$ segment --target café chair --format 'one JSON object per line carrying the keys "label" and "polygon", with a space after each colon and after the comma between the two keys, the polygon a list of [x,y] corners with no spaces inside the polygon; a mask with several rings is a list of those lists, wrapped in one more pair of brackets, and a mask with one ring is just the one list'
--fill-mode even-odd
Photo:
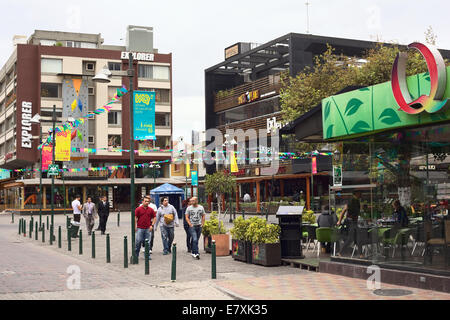
{"label": "caf\u00e9 chair", "polygon": [[391,237],[387,237],[383,239],[383,246],[390,247],[394,248],[393,249],[392,259],[393,258],[395,257],[395,253],[397,246],[401,247],[406,246],[406,248],[409,241],[409,237],[410,235],[413,231],[414,230],[410,228],[406,228],[396,229],[395,228],[390,230],[394,231],[396,231],[395,236]]}
{"label": "caf\u00e9 chair", "polygon": [[333,256],[335,255],[336,249],[336,243],[338,239],[337,229],[335,228],[326,227],[316,228],[316,237],[318,246],[317,253],[317,257],[319,257],[320,253],[321,242],[322,243],[333,243]]}
{"label": "caf\u00e9 chair", "polygon": [[[427,238],[425,246],[425,252],[426,252],[424,260],[424,264],[432,263],[433,252],[434,247],[438,246],[442,246],[444,251],[444,257],[446,267],[448,264],[448,251],[450,244],[450,220],[445,220],[444,225],[445,232],[443,238]],[[431,235],[431,222],[425,222],[425,236]]]}

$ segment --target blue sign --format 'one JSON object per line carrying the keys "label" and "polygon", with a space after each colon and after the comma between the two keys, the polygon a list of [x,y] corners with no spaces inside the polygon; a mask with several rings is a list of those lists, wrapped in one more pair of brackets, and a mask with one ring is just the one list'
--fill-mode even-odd
{"label": "blue sign", "polygon": [[10,171],[8,170],[0,169],[0,180],[3,179],[11,178],[10,177]]}
{"label": "blue sign", "polygon": [[198,186],[198,171],[191,171],[191,185],[194,186]]}
{"label": "blue sign", "polygon": [[133,106],[134,126],[133,131],[135,140],[156,140],[155,129],[155,92],[151,91],[133,91]]}

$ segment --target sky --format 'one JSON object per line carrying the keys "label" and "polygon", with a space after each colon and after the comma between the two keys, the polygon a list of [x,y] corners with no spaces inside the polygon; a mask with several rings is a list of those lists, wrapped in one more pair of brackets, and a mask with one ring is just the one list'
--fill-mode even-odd
{"label": "sky", "polygon": [[[361,0],[357,1],[343,0],[307,0],[296,1],[280,0],[259,0],[255,1],[233,0],[222,1],[212,0],[172,0],[158,1],[148,0],[134,1],[78,0],[71,5],[66,1],[0,1],[5,9],[0,23],[0,65],[4,64],[12,52],[12,39],[14,35],[31,35],[35,29],[59,31],[102,34],[104,44],[125,45],[126,28],[129,24],[154,27],[154,46],[161,53],[173,53],[173,140],[183,135],[189,142],[192,130],[204,130],[204,70],[224,60],[224,48],[238,42],[264,43],[288,33],[310,33],[316,35],[364,40],[379,40],[404,44],[425,40],[424,32],[430,25],[437,36],[437,47],[450,50],[450,2],[433,0]],[[309,21],[307,25],[307,6]]]}

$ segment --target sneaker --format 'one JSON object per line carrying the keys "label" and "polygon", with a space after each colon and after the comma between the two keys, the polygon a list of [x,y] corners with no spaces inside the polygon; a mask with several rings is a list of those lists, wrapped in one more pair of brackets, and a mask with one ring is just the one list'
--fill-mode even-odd
{"label": "sneaker", "polygon": [[143,248],[142,247],[141,252],[145,253],[145,248]]}
{"label": "sneaker", "polygon": [[163,255],[168,255],[170,253],[168,252],[163,252]]}
{"label": "sneaker", "polygon": [[196,254],[193,253],[191,254],[193,258],[196,258]]}
{"label": "sneaker", "polygon": [[150,255],[152,252],[151,248],[149,251]]}
{"label": "sneaker", "polygon": [[188,249],[187,252],[190,253],[192,252],[191,249]]}
{"label": "sneaker", "polygon": [[196,254],[196,259],[199,260],[200,260],[200,255],[198,254]]}

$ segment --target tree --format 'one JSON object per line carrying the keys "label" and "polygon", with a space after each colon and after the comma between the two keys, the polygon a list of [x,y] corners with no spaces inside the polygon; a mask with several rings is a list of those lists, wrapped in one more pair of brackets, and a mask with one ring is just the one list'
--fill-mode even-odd
{"label": "tree", "polygon": [[231,175],[226,174],[220,171],[211,175],[207,175],[205,181],[205,189],[208,194],[216,194],[218,205],[219,221],[220,219],[220,205],[222,197],[226,194],[231,194],[235,191],[236,187],[236,182],[235,178]]}

